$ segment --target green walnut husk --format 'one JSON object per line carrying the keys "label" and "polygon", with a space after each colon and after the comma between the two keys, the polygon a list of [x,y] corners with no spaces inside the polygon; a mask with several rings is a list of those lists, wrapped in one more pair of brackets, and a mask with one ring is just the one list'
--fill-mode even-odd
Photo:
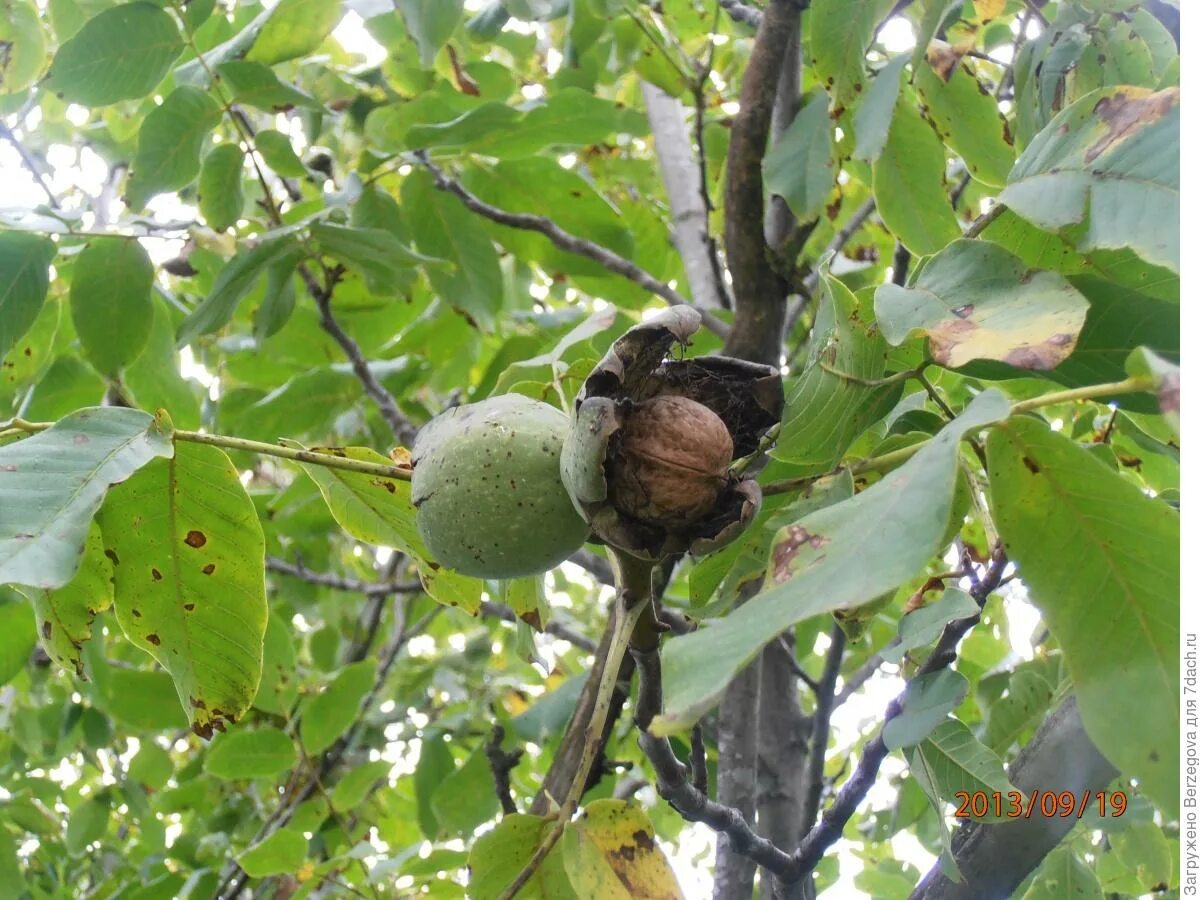
{"label": "green walnut husk", "polygon": [[576,507],[598,538],[615,548],[650,561],[685,551],[700,555],[714,551],[739,536],[761,506],[761,491],[754,479],[732,473],[729,461],[755,453],[765,433],[779,422],[784,400],[780,373],[772,367],[719,356],[679,359],[668,358],[673,347],[684,346],[701,325],[699,313],[687,307],[673,307],[628,330],[589,374],[577,399],[561,462],[562,479]]}
{"label": "green walnut husk", "polygon": [[471,576],[486,578],[514,578],[541,573],[555,567],[583,545],[590,531],[575,509],[559,477],[559,457],[570,419],[556,408],[521,395],[508,394],[447,410],[422,428],[412,448],[412,495],[421,536],[436,562]]}

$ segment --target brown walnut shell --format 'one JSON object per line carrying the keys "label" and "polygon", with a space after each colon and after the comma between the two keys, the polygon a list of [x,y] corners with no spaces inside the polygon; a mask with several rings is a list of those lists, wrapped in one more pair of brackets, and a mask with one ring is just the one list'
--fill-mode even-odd
{"label": "brown walnut shell", "polygon": [[720,417],[706,406],[684,397],[664,395],[636,403],[625,418],[619,443],[611,460],[609,481],[612,501],[617,510],[640,521],[672,529],[684,528],[694,524],[712,512],[729,481],[729,468],[734,452],[733,439]]}

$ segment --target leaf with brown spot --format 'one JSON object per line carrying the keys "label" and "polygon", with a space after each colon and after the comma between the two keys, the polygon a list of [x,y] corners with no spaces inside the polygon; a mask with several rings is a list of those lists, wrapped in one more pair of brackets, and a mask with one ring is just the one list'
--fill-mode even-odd
{"label": "leaf with brown spot", "polygon": [[1014,166],[999,200],[1028,221],[1051,231],[1082,223],[1077,245],[1080,250],[1131,248],[1147,261],[1179,272],[1179,88],[1155,92],[1135,87],[1123,86],[1090,92],[1062,111],[1036,136]]}
{"label": "leaf with brown spot", "polygon": [[77,677],[86,678],[81,652],[82,644],[92,637],[92,623],[96,614],[109,608],[113,600],[112,565],[105,553],[99,527],[94,524],[89,529],[79,570],[68,584],[53,590],[23,589],[32,603],[38,621],[42,647],[59,666],[73,670]]}
{"label": "leaf with brown spot", "polygon": [[[265,542],[255,509],[227,456],[217,448],[181,443],[173,460],[154,463],[112,493],[98,517],[105,541],[126,560],[138,560],[139,566],[124,565],[116,569],[115,607],[119,624],[129,639],[155,658],[171,674],[182,706],[189,711],[196,734],[208,735],[241,716],[252,702],[261,676],[263,639],[267,613],[263,568]],[[146,578],[147,567],[161,574],[161,579]]]}
{"label": "leaf with brown spot", "polygon": [[505,584],[504,602],[521,619],[538,631],[542,631],[549,618],[549,610],[542,587],[542,578],[535,576],[508,580]]}
{"label": "leaf with brown spot", "polygon": [[[138,410],[115,407],[83,409],[69,415],[45,431],[0,447],[0,496],[21,497],[21,502],[0,502],[0,583],[24,584],[40,589],[55,589],[67,584],[76,572],[90,524],[110,485],[124,481],[153,459],[168,456],[174,451],[168,422],[159,428],[152,417]],[[86,444],[78,445],[74,438],[82,433],[90,438]]]}
{"label": "leaf with brown spot", "polygon": [[885,283],[875,293],[875,308],[884,337],[893,345],[900,345],[913,331],[929,336],[931,356],[944,367],[958,367],[977,359],[1001,360],[1019,368],[1038,370],[1052,369],[1069,355],[1084,324],[1088,306],[1086,298],[1062,276],[1054,272],[1029,270],[1018,257],[996,244],[977,240],[958,240],[930,260],[909,289]]}
{"label": "leaf with brown spot", "polygon": [[628,801],[606,799],[592,802],[585,807],[579,819],[568,825],[562,838],[565,868],[572,887],[580,897],[649,900],[682,900],[683,894],[665,856],[656,845],[650,820],[642,809]]}

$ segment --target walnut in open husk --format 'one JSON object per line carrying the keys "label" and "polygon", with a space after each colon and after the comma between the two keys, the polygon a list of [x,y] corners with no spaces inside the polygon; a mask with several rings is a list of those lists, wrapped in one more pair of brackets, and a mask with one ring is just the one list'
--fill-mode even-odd
{"label": "walnut in open husk", "polygon": [[592,527],[593,534],[615,548],[648,560],[686,551],[703,554],[723,546],[742,532],[761,504],[761,492],[754,479],[731,472],[730,460],[753,453],[765,433],[778,422],[783,403],[781,377],[775,368],[719,356],[679,359],[668,357],[674,345],[684,345],[701,324],[698,312],[685,307],[673,307],[628,330],[589,374],[578,397],[561,460],[563,481],[576,507]]}
{"label": "walnut in open husk", "polygon": [[729,468],[733,454],[733,440],[720,417],[698,402],[682,397],[669,395],[654,397],[636,404],[625,420],[616,454],[609,473],[610,492],[614,506],[620,511],[636,519],[670,528],[682,528],[692,525],[712,511],[730,479]]}

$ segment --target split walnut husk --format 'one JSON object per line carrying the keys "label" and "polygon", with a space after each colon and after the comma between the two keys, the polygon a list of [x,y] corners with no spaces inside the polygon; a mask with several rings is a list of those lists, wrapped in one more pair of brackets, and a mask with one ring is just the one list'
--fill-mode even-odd
{"label": "split walnut husk", "polygon": [[634,327],[619,338],[586,379],[578,398],[561,458],[561,477],[576,507],[599,539],[618,549],[652,561],[679,552],[709,553],[735,539],[761,506],[761,491],[754,479],[732,473],[731,461],[755,452],[765,433],[779,421],[783,405],[781,374],[772,367],[719,356],[679,359],[668,356],[674,346],[684,346],[700,326],[700,314],[687,307],[673,307]]}

